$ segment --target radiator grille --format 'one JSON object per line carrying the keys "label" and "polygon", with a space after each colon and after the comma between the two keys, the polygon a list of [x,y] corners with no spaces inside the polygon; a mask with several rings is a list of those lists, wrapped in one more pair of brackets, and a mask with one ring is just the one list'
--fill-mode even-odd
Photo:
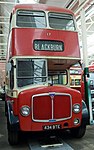
{"label": "radiator grille", "polygon": [[53,120],[57,121],[64,120],[71,118],[72,113],[72,109],[71,105],[72,107],[71,95],[64,93],[46,93],[42,94],[34,95],[32,99],[32,118],[34,121],[43,122],[49,122],[49,120]]}

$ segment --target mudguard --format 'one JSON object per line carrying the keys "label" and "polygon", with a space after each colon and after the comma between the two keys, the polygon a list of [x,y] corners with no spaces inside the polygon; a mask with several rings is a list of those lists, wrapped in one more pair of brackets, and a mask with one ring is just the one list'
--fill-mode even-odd
{"label": "mudguard", "polygon": [[19,121],[18,116],[14,116],[12,108],[12,102],[11,101],[7,101],[7,117],[8,121],[11,126],[11,128],[12,126],[14,131],[15,129],[18,130],[19,128]]}
{"label": "mudguard", "polygon": [[89,115],[87,107],[85,101],[82,100],[82,125],[88,125],[89,123]]}

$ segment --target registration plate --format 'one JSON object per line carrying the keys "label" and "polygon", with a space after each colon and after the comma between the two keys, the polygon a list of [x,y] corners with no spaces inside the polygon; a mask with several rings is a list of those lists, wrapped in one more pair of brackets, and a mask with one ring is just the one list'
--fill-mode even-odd
{"label": "registration plate", "polygon": [[55,124],[57,125],[49,125],[43,126],[43,129],[46,130],[50,130],[61,129],[61,125],[59,124]]}

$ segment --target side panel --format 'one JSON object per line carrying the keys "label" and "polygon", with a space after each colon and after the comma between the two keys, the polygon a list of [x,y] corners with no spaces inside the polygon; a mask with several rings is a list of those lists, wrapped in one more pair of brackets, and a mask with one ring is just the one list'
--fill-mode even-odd
{"label": "side panel", "polygon": [[[80,58],[80,52],[79,48],[78,37],[77,32],[64,31],[56,30],[41,29],[19,28],[15,28],[17,29],[12,29],[12,40],[15,42],[11,43],[12,45],[12,49],[14,49],[13,53],[12,51],[12,56],[30,56],[28,55],[35,56],[55,56],[70,57]],[[36,39],[51,40],[61,41],[64,42],[64,51],[60,52],[54,52],[54,53],[50,51],[39,51],[34,50],[33,45],[34,43],[32,42]]]}

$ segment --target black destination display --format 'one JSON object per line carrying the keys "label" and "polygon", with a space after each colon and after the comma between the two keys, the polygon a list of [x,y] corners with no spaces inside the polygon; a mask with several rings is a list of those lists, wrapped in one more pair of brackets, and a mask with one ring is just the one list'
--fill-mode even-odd
{"label": "black destination display", "polygon": [[64,43],[61,41],[57,41],[51,40],[47,41],[49,40],[34,40],[34,44],[33,47],[34,45],[34,50],[43,51],[56,51],[57,52],[64,51]]}

